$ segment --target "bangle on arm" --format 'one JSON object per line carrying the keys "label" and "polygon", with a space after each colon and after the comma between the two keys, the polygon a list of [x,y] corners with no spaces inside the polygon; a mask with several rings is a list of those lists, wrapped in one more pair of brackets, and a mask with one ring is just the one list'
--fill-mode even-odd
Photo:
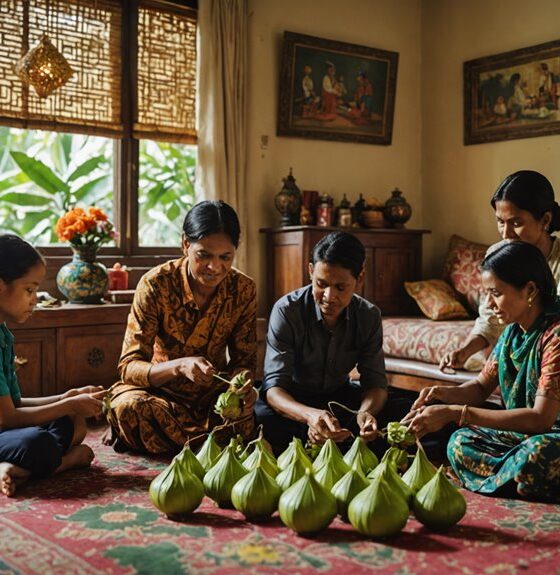
{"label": "bangle on arm", "polygon": [[468,407],[470,407],[466,404],[465,404],[462,409],[459,421],[459,426],[462,427],[466,425],[467,423]]}

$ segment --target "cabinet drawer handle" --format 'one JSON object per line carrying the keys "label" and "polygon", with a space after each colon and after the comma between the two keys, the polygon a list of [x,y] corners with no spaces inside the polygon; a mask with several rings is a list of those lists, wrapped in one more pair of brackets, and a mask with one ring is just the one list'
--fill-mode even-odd
{"label": "cabinet drawer handle", "polygon": [[15,371],[17,371],[21,368],[25,366],[29,361],[27,358],[21,357],[16,356],[14,362],[14,367]]}
{"label": "cabinet drawer handle", "polygon": [[92,367],[96,368],[100,366],[104,363],[105,359],[105,354],[103,350],[97,347],[92,347],[89,351],[87,355],[87,363]]}

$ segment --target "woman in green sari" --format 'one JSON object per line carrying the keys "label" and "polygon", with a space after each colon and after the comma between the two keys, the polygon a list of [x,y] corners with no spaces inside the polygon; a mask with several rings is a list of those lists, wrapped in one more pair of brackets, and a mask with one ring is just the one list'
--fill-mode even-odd
{"label": "woman in green sari", "polygon": [[[546,260],[538,248],[524,242],[510,242],[487,256],[482,264],[482,282],[498,321],[508,325],[498,341],[484,368],[477,378],[456,387],[436,386],[422,390],[408,418],[410,428],[419,437],[439,429],[449,423],[456,423],[460,427],[450,438],[447,449],[448,458],[455,472],[467,489],[485,494],[560,501],[560,301],[556,295],[556,285]],[[499,384],[505,410],[490,410],[479,407],[493,391]]]}

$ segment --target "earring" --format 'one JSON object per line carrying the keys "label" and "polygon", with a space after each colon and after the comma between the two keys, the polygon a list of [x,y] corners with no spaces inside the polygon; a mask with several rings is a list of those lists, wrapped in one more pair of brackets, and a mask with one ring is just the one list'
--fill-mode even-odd
{"label": "earring", "polygon": [[533,304],[533,296],[529,296],[527,300],[528,302],[528,307],[531,308]]}

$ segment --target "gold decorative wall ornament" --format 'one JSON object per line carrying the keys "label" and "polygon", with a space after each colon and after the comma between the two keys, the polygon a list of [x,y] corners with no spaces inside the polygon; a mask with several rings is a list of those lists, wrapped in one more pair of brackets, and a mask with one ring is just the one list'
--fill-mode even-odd
{"label": "gold decorative wall ornament", "polygon": [[46,98],[54,91],[65,84],[73,75],[74,71],[66,59],[48,38],[47,34],[43,34],[38,44],[29,50],[25,56],[18,61],[15,67],[16,73],[24,83],[33,87],[40,98]]}

